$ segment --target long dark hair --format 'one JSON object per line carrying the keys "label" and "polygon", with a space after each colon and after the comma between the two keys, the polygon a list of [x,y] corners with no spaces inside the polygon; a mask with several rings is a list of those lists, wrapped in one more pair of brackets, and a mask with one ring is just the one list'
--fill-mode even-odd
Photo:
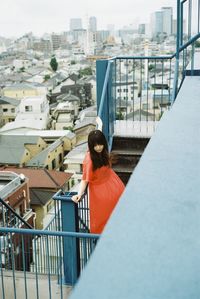
{"label": "long dark hair", "polygon": [[[93,170],[95,170],[103,166],[110,166],[110,160],[108,150],[108,145],[105,137],[103,133],[99,130],[94,130],[90,132],[88,136],[88,145],[92,162],[93,166]],[[103,145],[104,147],[101,153],[97,153],[94,149],[94,145],[95,147],[97,145]]]}

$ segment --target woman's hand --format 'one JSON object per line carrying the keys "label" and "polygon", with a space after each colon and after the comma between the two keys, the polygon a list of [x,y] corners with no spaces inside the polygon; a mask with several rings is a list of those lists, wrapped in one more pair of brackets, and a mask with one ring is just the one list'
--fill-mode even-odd
{"label": "woman's hand", "polygon": [[73,200],[71,201],[75,201],[73,202],[78,203],[81,198],[81,196],[77,194],[78,195],[73,195],[71,199]]}
{"label": "woman's hand", "polygon": [[97,128],[98,130],[102,131],[103,124],[101,119],[98,115],[96,118]]}

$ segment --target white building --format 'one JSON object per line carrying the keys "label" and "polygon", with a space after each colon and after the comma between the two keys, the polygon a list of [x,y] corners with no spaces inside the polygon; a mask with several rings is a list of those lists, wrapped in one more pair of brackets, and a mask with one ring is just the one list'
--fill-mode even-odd
{"label": "white building", "polygon": [[30,121],[37,123],[37,128],[39,125],[40,129],[46,129],[48,125],[49,121],[49,104],[45,96],[36,96],[34,97],[27,97],[23,99],[20,103],[15,121],[27,121],[32,122]]}

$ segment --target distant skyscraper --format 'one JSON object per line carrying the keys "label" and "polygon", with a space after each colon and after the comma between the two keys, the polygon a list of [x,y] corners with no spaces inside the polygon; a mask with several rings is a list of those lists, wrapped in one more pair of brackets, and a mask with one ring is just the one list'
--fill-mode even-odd
{"label": "distant skyscraper", "polygon": [[146,25],[144,24],[139,24],[138,29],[138,33],[141,34],[145,34],[146,32],[145,33],[146,30],[145,29]]}
{"label": "distant skyscraper", "polygon": [[82,19],[80,18],[74,18],[70,19],[70,31],[77,30],[83,29],[82,28]]}
{"label": "distant skyscraper", "polygon": [[97,30],[97,21],[96,17],[93,16],[89,18],[89,31],[92,32],[96,32]]}
{"label": "distant skyscraper", "polygon": [[163,33],[163,12],[161,11],[158,11],[154,12],[151,16],[151,20],[152,36],[154,37],[158,34]]}
{"label": "distant skyscraper", "polygon": [[163,8],[159,11],[154,12],[151,16],[151,21],[152,35],[154,38],[157,34],[164,33],[168,35],[171,35],[173,31],[173,8],[171,7],[161,7]]}
{"label": "distant skyscraper", "polygon": [[163,33],[164,31],[167,35],[171,35],[173,30],[173,8],[171,7],[162,7],[163,17]]}

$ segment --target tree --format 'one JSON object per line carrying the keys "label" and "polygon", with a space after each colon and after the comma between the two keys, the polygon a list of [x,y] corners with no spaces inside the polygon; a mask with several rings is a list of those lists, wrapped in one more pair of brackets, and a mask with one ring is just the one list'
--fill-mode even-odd
{"label": "tree", "polygon": [[58,63],[55,56],[52,56],[50,63],[50,65],[53,71],[56,72],[56,71],[58,67]]}
{"label": "tree", "polygon": [[83,69],[80,69],[79,72],[79,78],[84,77],[82,76],[87,76],[92,75],[92,68],[91,67],[87,67]]}
{"label": "tree", "polygon": [[50,75],[48,74],[47,73],[44,77],[44,81],[46,81],[50,79]]}

